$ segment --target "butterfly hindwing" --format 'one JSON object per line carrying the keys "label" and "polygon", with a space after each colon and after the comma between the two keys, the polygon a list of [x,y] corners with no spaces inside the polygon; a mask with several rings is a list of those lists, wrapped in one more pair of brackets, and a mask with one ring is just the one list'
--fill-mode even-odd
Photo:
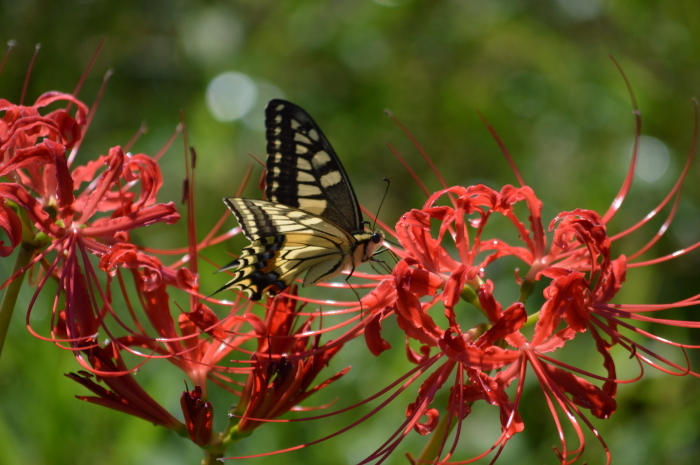
{"label": "butterfly hindwing", "polygon": [[227,198],[223,200],[234,214],[242,228],[244,234],[251,242],[260,237],[273,236],[293,233],[315,235],[324,235],[338,237],[347,242],[353,237],[347,232],[320,217],[295,208],[291,208],[283,204],[262,200],[243,198]]}
{"label": "butterfly hindwing", "polygon": [[362,216],[353,190],[346,174],[338,158],[330,144],[320,129],[309,115],[301,108],[287,101],[277,99],[270,101],[266,109],[267,153],[267,166],[266,191],[267,199],[314,214],[350,232],[362,230]]}
{"label": "butterfly hindwing", "polygon": [[288,287],[299,274],[308,271],[303,285],[314,284],[339,271],[357,241],[352,236],[322,218],[282,204],[259,200],[240,198],[229,198],[224,200],[236,217],[251,245],[243,250],[241,256],[222,270],[234,269],[233,277],[222,289],[233,287],[240,290],[249,292],[251,300],[259,300],[264,291],[275,294]]}

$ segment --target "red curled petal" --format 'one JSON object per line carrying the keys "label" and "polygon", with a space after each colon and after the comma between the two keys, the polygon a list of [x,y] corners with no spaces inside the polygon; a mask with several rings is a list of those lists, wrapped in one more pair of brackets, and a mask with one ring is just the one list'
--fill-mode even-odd
{"label": "red curled petal", "polygon": [[393,272],[396,282],[397,297],[395,303],[395,312],[399,326],[408,336],[430,346],[435,346],[437,342],[437,338],[441,337],[442,331],[425,311],[417,296],[410,292],[413,269],[409,268],[405,261],[401,261],[395,268]]}
{"label": "red curled petal", "polygon": [[547,300],[540,311],[540,316],[535,328],[535,333],[532,340],[532,345],[538,346],[552,336],[563,318],[574,331],[581,332],[586,331],[586,326],[590,316],[587,306],[587,298],[589,294],[588,284],[583,273],[559,268],[550,268],[541,273],[554,280],[542,293]]}
{"label": "red curled petal", "polygon": [[184,316],[197,326],[201,331],[204,331],[208,334],[220,340],[225,339],[227,335],[226,331],[220,326],[221,321],[211,309],[200,303],[196,304],[195,309],[190,312],[185,312]]}
{"label": "red curled petal", "polygon": [[112,187],[119,179],[122,173],[124,161],[124,156],[121,147],[117,146],[110,149],[107,159],[105,160],[108,164],[108,169],[100,175],[96,181],[96,187],[90,194],[87,199],[80,198],[76,206],[76,210],[81,212],[81,216],[77,219],[77,223],[84,224],[97,212],[101,203],[107,198],[107,194]]}
{"label": "red curled petal", "polygon": [[53,120],[56,125],[57,129],[61,135],[60,143],[65,146],[66,150],[70,150],[79,142],[82,137],[83,128],[85,123],[84,118],[82,122],[78,121],[69,115],[65,110],[61,109],[46,115],[46,118]]}
{"label": "red curled petal", "polygon": [[118,233],[161,222],[168,224],[173,224],[179,220],[180,216],[176,208],[172,202],[165,204],[159,204],[151,206],[125,216],[100,222],[94,226],[88,227],[82,229],[83,235],[90,237],[112,237]]}
{"label": "red curled petal", "polygon": [[527,320],[527,314],[522,303],[516,302],[504,312],[502,317],[489,329],[485,333],[481,335],[477,341],[478,347],[486,347],[501,339],[505,339],[524,326]]}
{"label": "red curled petal", "polygon": [[68,218],[72,216],[74,212],[74,183],[69,169],[67,160],[65,156],[65,147],[46,139],[45,144],[50,147],[54,156],[54,164],[56,171],[56,178],[57,182],[55,191],[58,203],[61,218]]}
{"label": "red curled petal", "polygon": [[550,378],[552,383],[572,395],[573,402],[582,407],[590,410],[592,414],[598,418],[607,419],[615,411],[617,406],[615,399],[593,384],[569,372],[548,364],[542,364],[541,367],[546,371]]}
{"label": "red curled petal", "polygon": [[626,278],[627,260],[627,256],[621,255],[617,259],[610,261],[609,266],[604,269],[594,291],[594,301],[597,303],[607,303],[614,297],[621,288]]}
{"label": "red curled petal", "polygon": [[125,162],[123,175],[126,180],[130,182],[138,180],[141,187],[141,194],[138,200],[135,202],[134,209],[138,209],[147,206],[154,205],[158,191],[162,185],[162,176],[159,166],[156,161],[146,155],[138,154],[127,157]]}
{"label": "red curled petal", "polygon": [[107,162],[108,156],[106,155],[101,155],[96,159],[88,161],[86,165],[77,166],[73,170],[72,174],[75,182],[79,185],[84,182],[90,182],[95,179],[98,171],[104,167]]}
{"label": "red curled petal", "polygon": [[51,104],[57,101],[68,101],[76,105],[78,109],[76,113],[78,121],[84,122],[88,109],[85,104],[73,96],[73,95],[55,91],[49,91],[39,96],[32,106],[34,108],[40,108]]}
{"label": "red curled petal", "polygon": [[366,344],[371,353],[376,356],[379,356],[382,352],[391,348],[390,343],[381,337],[381,321],[384,317],[381,313],[377,313],[370,321],[367,325],[364,332],[364,336]]}
{"label": "red curled petal", "polygon": [[603,385],[603,389],[605,393],[614,398],[617,392],[617,384],[615,381],[617,378],[616,368],[614,360],[611,354],[611,349],[613,345],[602,338],[596,329],[592,328],[591,333],[596,343],[596,350],[603,356],[603,365],[607,372],[607,379]]}
{"label": "red curled petal", "polygon": [[45,143],[49,141],[46,140],[40,144],[29,147],[21,148],[15,151],[13,155],[0,169],[0,176],[3,176],[15,170],[52,163],[54,156]]}
{"label": "red curled petal", "polygon": [[464,287],[467,277],[467,272],[471,269],[463,264],[459,264],[457,268],[451,273],[445,285],[445,288],[442,294],[442,298],[445,309],[445,314],[452,328],[457,328],[456,316],[454,312],[454,306],[461,300],[461,293]]}
{"label": "red curled petal", "polygon": [[443,280],[441,277],[434,274],[421,268],[413,268],[406,272],[404,277],[403,286],[408,288],[410,292],[417,296],[432,296],[436,295],[437,291],[443,284]]}
{"label": "red curled petal", "polygon": [[415,424],[414,429],[416,432],[422,435],[427,435],[431,433],[437,427],[439,420],[439,412],[435,409],[431,408],[426,410],[423,414],[423,416],[427,416],[427,419],[423,422],[419,422]]}
{"label": "red curled petal", "polygon": [[492,281],[487,279],[485,283],[480,286],[477,291],[477,295],[481,306],[488,316],[491,322],[496,322],[502,317],[503,313],[502,307],[493,295],[493,290],[494,286]]}
{"label": "red curled petal", "polygon": [[65,236],[65,230],[54,223],[54,222],[47,212],[43,210],[42,205],[34,197],[29,194],[23,186],[13,183],[0,183],[0,198],[6,198],[16,203],[20,206],[25,209],[30,219],[39,230],[52,237],[59,238]]}
{"label": "red curled petal", "polygon": [[117,266],[122,266],[129,269],[140,269],[143,271],[140,275],[144,289],[147,291],[153,291],[162,284],[162,280],[163,267],[161,261],[157,258],[140,251],[133,244],[119,243],[110,247],[109,251],[100,257],[99,268],[113,276],[115,275]]}
{"label": "red curled petal", "polygon": [[365,310],[369,309],[370,312],[380,312],[388,307],[393,307],[396,297],[395,284],[395,280],[391,278],[383,280],[368,294],[361,299],[362,305]]}
{"label": "red curled petal", "polygon": [[4,202],[0,202],[0,228],[5,232],[8,237],[10,242],[10,246],[6,246],[4,240],[0,240],[0,257],[5,257],[10,255],[14,249],[20,243],[22,236],[22,225],[19,216],[9,207]]}
{"label": "red curled petal", "polygon": [[473,368],[482,371],[488,371],[500,368],[509,365],[518,359],[521,355],[521,351],[503,349],[496,346],[489,346],[483,349],[471,344],[465,343],[463,339],[459,337],[453,337],[451,331],[446,331],[444,335],[439,341],[439,346],[445,355],[469,368]]}
{"label": "red curled petal", "polygon": [[400,226],[405,227],[413,226],[430,230],[430,215],[420,210],[413,209],[409,212],[403,215],[397,224],[397,229],[400,229]]}
{"label": "red curled petal", "polygon": [[7,165],[0,170],[0,176],[6,173],[19,169],[23,169],[35,167],[43,165],[51,165],[55,170],[56,183],[55,194],[58,201],[58,206],[61,211],[61,218],[65,218],[73,214],[72,206],[74,199],[73,194],[74,186],[65,155],[65,146],[49,139],[45,139],[40,143],[33,146],[17,150]]}
{"label": "red curled petal", "polygon": [[176,276],[176,280],[177,288],[184,291],[188,292],[193,293],[197,292],[199,288],[198,285],[197,275],[194,275],[189,269],[185,268],[181,268],[177,270]]}

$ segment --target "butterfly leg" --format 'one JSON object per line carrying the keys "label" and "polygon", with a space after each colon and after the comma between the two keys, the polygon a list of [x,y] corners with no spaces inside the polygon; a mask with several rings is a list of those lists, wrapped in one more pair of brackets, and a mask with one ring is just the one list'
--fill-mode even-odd
{"label": "butterfly leg", "polygon": [[[392,268],[383,260],[375,259],[371,258],[370,261],[370,265],[375,272],[380,273],[383,271],[387,273],[387,274],[391,274],[392,272]],[[378,263],[382,269],[381,271],[376,268],[375,269],[374,263]]]}
{"label": "butterfly leg", "polygon": [[362,318],[363,312],[363,304],[358,292],[355,289],[350,283],[349,280],[352,276],[355,270],[355,267],[353,267],[348,274],[345,279],[345,281],[348,286],[355,294],[357,298],[360,305],[361,314],[361,318]]}

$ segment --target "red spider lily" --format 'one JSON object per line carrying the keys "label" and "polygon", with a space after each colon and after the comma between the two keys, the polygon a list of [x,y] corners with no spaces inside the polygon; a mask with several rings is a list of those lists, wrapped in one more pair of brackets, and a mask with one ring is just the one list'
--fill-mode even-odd
{"label": "red spider lily", "polygon": [[309,317],[295,328],[295,323],[299,318],[296,309],[296,285],[284,295],[279,295],[268,301],[265,322],[257,327],[257,350],[252,357],[251,371],[233,417],[241,417],[236,426],[237,434],[248,434],[267,420],[276,418],[293,409],[301,402],[317,391],[327,386],[345,374],[348,370],[343,370],[312,389],[311,385],[321,371],[341,348],[343,344],[335,344],[329,348],[320,347],[320,334],[313,335],[311,328],[314,317]]}
{"label": "red spider lily", "polygon": [[[13,190],[23,197],[24,186],[41,197],[40,206],[55,209],[59,220],[72,214],[73,181],[68,172],[68,166],[65,154],[80,140],[82,128],[86,121],[87,110],[84,104],[69,95],[55,92],[50,92],[43,95],[30,107],[15,105],[4,99],[0,99],[0,110],[5,112],[0,121],[0,176],[16,180],[21,184],[10,187],[3,184],[3,191]],[[0,222],[11,243],[11,247],[3,247],[0,251],[1,256],[8,256],[21,240],[21,222],[15,211],[6,204],[6,195],[0,194],[2,204]],[[65,101],[76,104],[77,109],[75,118],[71,117],[65,109],[56,110],[43,117],[38,111],[48,105],[60,101]]]}
{"label": "red spider lily", "polygon": [[[194,222],[193,178],[187,166],[185,199],[188,207],[187,246],[179,250],[154,251],[133,243],[130,231],[159,223],[169,225],[180,219],[174,205],[155,203],[162,181],[156,157],[127,154],[118,146],[82,167],[71,164],[90,117],[86,106],[73,96],[54,92],[43,95],[30,107],[0,101],[0,175],[10,182],[0,184],[0,224],[10,243],[0,243],[0,257],[19,249],[20,260],[6,287],[13,288],[27,270],[38,270],[37,290],[27,313],[27,320],[39,292],[51,278],[58,284],[49,340],[72,350],[84,370],[66,375],[94,393],[77,398],[120,411],[178,432],[206,451],[205,463],[214,463],[233,444],[289,412],[309,409],[298,405],[345,374],[346,369],[313,386],[321,371],[348,341],[362,334],[374,355],[392,348],[382,337],[382,320],[394,316],[406,339],[406,358],[417,367],[377,395],[399,386],[400,393],[425,374],[414,401],[407,406],[404,422],[388,440],[362,463],[383,462],[412,430],[432,439],[416,463],[446,463],[455,456],[462,427],[478,400],[497,407],[502,431],[492,447],[466,462],[473,462],[495,451],[494,462],[507,441],[526,427],[526,417],[519,412],[526,376],[534,373],[560,434],[559,462],[572,463],[581,457],[586,442],[580,421],[597,434],[583,412],[604,420],[615,412],[618,376],[611,349],[620,345],[639,361],[678,375],[698,374],[651,351],[627,335],[642,336],[684,349],[692,346],[664,340],[635,326],[637,321],[696,328],[700,323],[650,318],[649,312],[700,304],[699,296],[666,305],[621,305],[612,302],[624,283],[627,269],[656,262],[634,260],[656,242],[673,218],[692,154],[677,184],[654,212],[632,228],[610,238],[606,228],[628,192],[636,155],[619,196],[606,214],[578,209],[558,214],[545,229],[542,220],[542,203],[529,186],[506,186],[498,191],[482,185],[446,188],[430,196],[423,208],[406,213],[397,224],[395,236],[404,250],[395,249],[401,259],[389,276],[353,273],[371,282],[352,287],[372,289],[360,302],[321,301],[298,296],[295,287],[260,306],[237,297],[234,303],[202,298],[199,292],[198,252],[239,232],[237,228],[216,237],[221,223],[199,243]],[[178,420],[140,385],[133,373],[165,360],[181,371],[187,384],[179,399],[184,421]],[[660,233],[632,257],[613,254],[613,243],[642,225],[674,199],[673,207]],[[496,299],[491,264],[506,257],[516,257],[528,271],[514,280],[520,291],[519,300],[503,304]],[[553,355],[575,339],[591,335],[593,350],[603,358],[602,376],[557,360]],[[229,392],[236,405],[223,432],[213,431],[216,407],[210,400],[210,390],[217,387]],[[489,236],[489,221],[497,214],[508,220],[521,240],[517,245]],[[334,307],[323,316],[355,314],[331,327],[316,327],[320,310],[305,312],[299,301]],[[571,447],[560,418],[563,412],[572,426],[579,445]],[[47,105],[60,101],[76,106],[72,115],[66,108],[41,115]],[[474,325],[467,319],[468,304],[478,310],[484,321]],[[535,306],[530,299],[541,282],[544,304]],[[181,255],[181,260],[167,265],[160,255]],[[324,343],[325,334],[342,329],[346,332]],[[325,283],[326,289],[351,286]],[[109,340],[99,343],[97,334],[104,333]],[[528,219],[520,220],[523,205]]]}
{"label": "red spider lily", "polygon": [[[542,203],[529,187],[506,186],[499,192],[482,185],[446,188],[430,196],[423,208],[406,213],[396,225],[396,235],[406,254],[393,270],[393,278],[384,281],[367,299],[375,315],[365,332],[369,348],[376,354],[391,347],[381,338],[379,322],[393,313],[407,338],[420,344],[420,354],[407,346],[408,359],[419,366],[421,372],[435,369],[422,384],[416,401],[408,407],[406,421],[393,437],[364,462],[377,459],[380,464],[411,429],[435,436],[419,460],[446,464],[455,451],[463,420],[470,414],[472,404],[480,399],[499,407],[502,432],[492,448],[464,463],[476,461],[497,448],[494,461],[507,441],[526,426],[518,411],[524,380],[530,369],[538,379],[560,433],[561,447],[556,450],[561,464],[576,462],[584,451],[585,439],[577,417],[596,434],[610,460],[608,449],[582,411],[587,410],[597,418],[606,419],[615,411],[617,386],[620,382],[610,350],[617,344],[627,349],[632,357],[670,373],[700,375],[649,350],[621,332],[621,328],[676,347],[691,348],[695,346],[668,341],[635,327],[634,321],[651,321],[673,326],[699,328],[699,322],[649,318],[647,312],[700,304],[698,296],[671,305],[623,305],[610,303],[623,285],[628,268],[659,262],[651,261],[632,264],[625,255],[613,256],[612,242],[638,229],[675,198],[671,212],[658,235],[634,257],[647,250],[667,228],[676,211],[680,190],[694,153],[693,146],[684,171],[670,193],[652,213],[634,227],[612,238],[608,236],[606,225],[620,207],[631,184],[637,153],[635,149],[628,177],[609,212],[602,217],[594,211],[577,209],[559,214],[550,224],[551,246],[541,220]],[[504,309],[494,296],[494,284],[489,278],[489,265],[508,255],[516,258],[529,268],[523,279],[516,275],[520,298]],[[605,375],[597,375],[559,361],[549,355],[582,334],[591,334],[595,350],[602,356]],[[499,239],[486,237],[487,224],[494,215],[504,216],[516,231],[522,243],[513,245]],[[474,306],[487,320],[470,328],[462,328],[465,309],[462,300]],[[432,406],[436,394],[454,374],[442,422],[437,409]],[[550,280],[542,294],[544,302],[538,309],[527,305],[537,281]],[[563,411],[576,432],[579,446],[570,447],[558,415]],[[520,203],[527,205],[527,221],[519,220],[515,207]],[[456,438],[450,447],[447,443],[449,432],[457,428]],[[440,315],[431,309],[440,306],[446,324],[439,324]],[[516,381],[515,399],[505,390]],[[680,252],[685,253],[700,246],[698,242]],[[534,332],[523,332],[534,323]],[[599,386],[583,377],[602,382]]]}
{"label": "red spider lily", "polygon": [[[227,316],[220,318],[199,295],[196,256],[201,249],[236,234],[237,230],[215,236],[215,230],[198,244],[192,214],[188,215],[188,247],[175,251],[151,251],[132,242],[130,231],[157,223],[172,224],[180,218],[173,204],[155,203],[162,179],[156,159],[143,154],[126,154],[119,146],[83,166],[72,167],[71,162],[88,122],[87,107],[73,96],[54,92],[45,94],[29,108],[0,101],[4,116],[0,125],[1,175],[10,182],[0,183],[0,226],[9,237],[9,244],[0,243],[0,253],[7,257],[18,246],[30,253],[18,257],[19,265],[5,285],[13,289],[27,270],[38,269],[37,289],[27,312],[27,321],[39,293],[52,278],[58,285],[53,311],[50,340],[73,351],[84,370],[66,375],[96,394],[77,398],[127,413],[187,436],[206,451],[208,461],[215,462],[231,444],[250,434],[255,428],[291,410],[301,402],[342,375],[345,370],[315,388],[311,383],[343,344],[324,347],[312,327],[314,315],[298,315],[293,293],[268,302],[263,320],[251,311],[257,308],[251,303],[212,302],[224,306]],[[160,360],[166,360],[182,371],[195,388],[183,391],[180,401],[185,423],[176,419],[137,382],[134,372]],[[239,397],[240,418],[234,416],[224,433],[213,432],[214,407],[208,399],[212,383]],[[43,106],[62,100],[77,106],[74,118],[64,109],[41,116]],[[189,213],[194,208],[192,179],[188,170],[185,196]],[[189,302],[187,311],[172,303],[172,293],[184,294]],[[157,254],[183,254],[181,261],[166,266]],[[98,342],[99,331],[107,335],[107,343]]]}
{"label": "red spider lily", "polygon": [[[200,381],[203,358],[187,361],[182,355],[205,350],[190,341],[199,337],[199,331],[192,331],[192,321],[202,322],[207,309],[199,304],[191,319],[184,312],[179,320],[184,337],[174,331],[165,286],[172,286],[197,295],[196,279],[185,269],[170,268],[131,243],[129,231],[157,223],[171,224],[180,219],[174,204],[156,204],[156,195],[163,181],[155,159],[143,154],[126,154],[118,146],[84,166],[72,167],[70,152],[78,147],[88,122],[87,107],[73,96],[56,92],[43,94],[32,106],[15,105],[0,99],[0,174],[5,182],[0,183],[0,226],[9,238],[9,245],[0,244],[0,254],[7,256],[22,243],[14,273],[4,284],[7,288],[1,312],[11,311],[21,278],[29,268],[41,269],[36,291],[27,312],[27,322],[36,298],[49,279],[57,280],[58,290],[54,303],[51,341],[67,343],[87,372],[67,375],[95,393],[96,397],[83,396],[79,398],[131,414],[186,435],[185,425],[173,417],[141,388],[131,373],[141,366],[128,367],[122,356],[123,351],[135,354],[144,349],[151,351],[145,358],[171,358],[184,367],[191,380]],[[134,310],[118,267],[130,269],[145,313],[156,329],[161,343],[146,333],[136,313],[131,313],[135,327],[129,327],[115,309],[123,305]],[[65,108],[41,115],[45,106],[63,101],[75,106],[75,117]],[[100,327],[112,340],[102,347],[96,339]],[[208,330],[219,337],[224,333],[215,321]],[[177,335],[167,348],[162,348],[164,337]],[[121,292],[113,293],[113,279],[116,275]],[[199,444],[205,439],[199,434],[192,439]],[[123,302],[115,303],[115,295],[121,295]],[[121,327],[123,336],[115,332],[115,327]],[[96,267],[91,256],[100,259]]]}
{"label": "red spider lily", "polygon": [[[58,186],[88,184],[84,190],[76,195],[60,187],[56,189],[66,191],[55,216],[45,210],[46,203],[29,194],[23,185],[15,183],[0,184],[0,197],[12,202],[22,209],[33,226],[43,238],[34,239],[48,246],[38,253],[33,262],[41,261],[50,253],[55,253],[55,259],[47,268],[48,272],[43,282],[51,275],[59,280],[59,290],[66,293],[66,311],[67,335],[77,347],[95,335],[95,325],[74,325],[78,321],[93,320],[93,324],[99,324],[97,296],[78,291],[77,282],[94,280],[94,271],[88,257],[88,253],[102,258],[107,254],[112,254],[121,249],[120,245],[128,241],[128,231],[160,222],[168,224],[175,222],[179,216],[173,204],[155,204],[155,194],[160,184],[160,172],[146,155],[126,156],[119,147],[115,147],[97,163],[75,169],[70,173],[58,176]],[[127,190],[135,180],[144,180],[142,193],[137,197]],[[151,266],[151,260],[144,260],[139,266]],[[101,174],[97,170],[99,164],[107,167]],[[92,285],[87,285],[87,289],[94,289]]]}

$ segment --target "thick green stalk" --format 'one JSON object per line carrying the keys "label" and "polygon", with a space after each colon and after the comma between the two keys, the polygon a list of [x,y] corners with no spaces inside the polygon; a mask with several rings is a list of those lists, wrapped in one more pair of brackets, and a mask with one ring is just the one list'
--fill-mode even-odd
{"label": "thick green stalk", "polygon": [[[25,272],[14,278],[6,288],[0,306],[0,356],[1,356],[4,343],[18,295],[22,284]],[[19,249],[12,274],[13,275],[29,264],[33,255],[35,249],[31,246],[26,244],[22,244]]]}
{"label": "thick green stalk", "polygon": [[223,453],[219,452],[215,452],[213,453],[204,449],[205,455],[201,462],[201,465],[219,465],[224,463],[219,459],[223,457]]}

